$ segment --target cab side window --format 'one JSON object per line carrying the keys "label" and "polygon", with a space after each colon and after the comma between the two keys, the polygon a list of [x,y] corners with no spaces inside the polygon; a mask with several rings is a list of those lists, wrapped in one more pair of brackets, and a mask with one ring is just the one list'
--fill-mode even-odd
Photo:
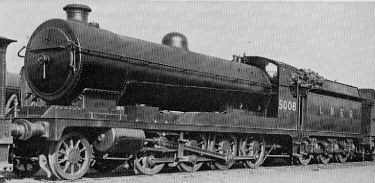
{"label": "cab side window", "polygon": [[265,70],[269,77],[272,82],[277,81],[278,73],[278,69],[277,65],[274,64],[269,62],[265,67]]}

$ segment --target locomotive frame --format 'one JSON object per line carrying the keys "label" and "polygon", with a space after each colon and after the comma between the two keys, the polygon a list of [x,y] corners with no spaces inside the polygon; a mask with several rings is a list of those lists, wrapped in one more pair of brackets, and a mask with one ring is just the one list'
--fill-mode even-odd
{"label": "locomotive frame", "polygon": [[[361,90],[355,87],[323,79],[315,73],[298,69],[284,63],[261,57],[250,56],[238,57],[232,61],[217,60],[218,63],[231,64],[245,68],[254,68],[253,72],[260,72],[270,83],[259,82],[191,69],[166,64],[95,49],[97,45],[90,48],[71,42],[64,47],[51,49],[66,49],[73,52],[72,70],[79,69],[75,60],[75,54],[91,58],[123,62],[145,69],[156,68],[178,75],[181,71],[183,78],[196,73],[209,84],[202,86],[199,81],[194,81],[197,85],[173,83],[137,82],[129,81],[118,90],[110,90],[99,88],[83,88],[75,99],[66,103],[61,101],[71,99],[71,95],[62,98],[50,100],[47,106],[14,106],[8,113],[4,114],[5,60],[5,49],[13,40],[0,38],[2,60],[0,78],[1,87],[0,154],[0,168],[4,170],[13,170],[20,176],[30,176],[41,168],[46,172],[48,177],[54,176],[63,179],[76,179],[81,177],[92,167],[99,171],[109,171],[124,163],[138,174],[154,174],[160,172],[164,166],[177,167],[181,170],[191,172],[196,171],[205,163],[215,169],[228,170],[235,162],[241,162],[252,168],[259,166],[268,158],[279,157],[294,160],[305,166],[314,158],[325,165],[332,160],[343,163],[351,158],[371,159],[374,155],[374,110],[374,90]],[[160,94],[166,91],[173,93],[170,97],[180,98],[175,93],[179,93],[183,96],[214,95],[212,103],[224,96],[232,96],[227,99],[229,105],[220,110],[214,109],[207,111],[207,107],[190,105],[185,108],[184,103],[178,105],[177,109],[188,109],[174,112],[168,105],[159,105],[153,100],[141,100],[147,94],[155,93]],[[89,8],[82,5],[68,5],[63,9],[70,10],[73,14],[68,13],[68,24],[64,25],[65,20],[51,20],[43,25],[73,26],[82,27],[91,25],[85,22]],[[50,48],[32,49],[29,44],[26,55],[30,58],[33,51],[38,52],[37,62],[44,70],[40,77],[47,78],[46,65],[52,61],[46,56],[39,53]],[[152,105],[130,103],[119,105],[128,91],[143,91],[129,97],[148,102]],[[185,51],[183,53],[195,58],[206,57]],[[230,64],[223,72],[232,73]],[[181,54],[180,48],[173,48],[176,54]],[[70,21],[84,21],[84,26]],[[33,78],[27,78],[28,83],[33,82]],[[268,72],[268,66],[276,70]],[[91,36],[100,33],[93,31]],[[169,57],[161,54],[164,59]],[[212,58],[207,57],[207,62]]]}

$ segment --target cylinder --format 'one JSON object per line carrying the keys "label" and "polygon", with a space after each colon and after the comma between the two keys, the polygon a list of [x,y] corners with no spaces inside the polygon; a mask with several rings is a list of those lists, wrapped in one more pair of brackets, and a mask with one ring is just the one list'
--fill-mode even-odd
{"label": "cylinder", "polygon": [[122,128],[111,128],[100,134],[97,137],[93,144],[94,149],[100,152],[110,154],[132,154],[135,152],[139,151],[143,146],[145,138],[145,135],[143,130],[132,129]]}
{"label": "cylinder", "polygon": [[11,134],[15,139],[24,140],[30,139],[32,137],[38,136],[42,136],[46,133],[47,129],[44,123],[39,122],[35,123],[32,123],[27,120],[23,119],[19,119],[11,124]]}

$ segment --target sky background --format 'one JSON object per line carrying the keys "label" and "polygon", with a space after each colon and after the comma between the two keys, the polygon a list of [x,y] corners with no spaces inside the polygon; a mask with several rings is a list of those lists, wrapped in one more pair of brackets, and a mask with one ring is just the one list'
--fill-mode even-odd
{"label": "sky background", "polygon": [[180,32],[187,36],[190,50],[196,52],[231,60],[233,55],[250,55],[266,57],[292,65],[298,68],[310,69],[317,72],[325,78],[361,88],[375,88],[375,2],[280,2],[208,1],[204,2],[192,1],[149,1],[63,0],[37,0],[0,0],[0,36],[17,40],[19,42],[9,45],[7,55],[7,68],[9,72],[18,72],[23,64],[23,59],[17,56],[18,49],[27,44],[28,39],[37,26],[48,19],[55,18],[66,19],[66,14],[62,9],[66,4],[73,3],[85,4],[91,7],[93,11],[89,14],[89,22],[93,21],[99,23],[101,28],[120,34],[153,42],[160,43],[163,36],[170,32]]}

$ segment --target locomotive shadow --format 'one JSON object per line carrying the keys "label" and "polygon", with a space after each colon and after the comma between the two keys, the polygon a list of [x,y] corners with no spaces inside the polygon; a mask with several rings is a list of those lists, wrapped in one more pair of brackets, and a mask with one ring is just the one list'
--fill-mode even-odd
{"label": "locomotive shadow", "polygon": [[[342,166],[352,166],[362,162],[357,160],[353,160],[343,164],[339,163],[331,163],[327,165],[324,165],[312,160],[311,164],[306,166],[302,166],[294,163],[290,163],[287,159],[279,158],[274,158],[272,159],[267,159],[259,169],[265,168],[280,167],[297,167],[308,170],[315,171],[319,171],[319,169],[329,169]],[[103,173],[90,169],[88,173],[81,180],[90,179],[88,180],[98,181],[103,180],[108,178],[123,177],[133,177],[135,176],[140,177],[151,176],[149,175],[136,175],[132,169],[127,169],[120,167],[111,172]],[[7,173],[0,177],[0,183],[5,183],[10,180],[15,180],[21,182],[39,181],[44,182],[54,182],[58,180],[54,179],[48,179],[46,174],[42,171],[39,171],[37,174],[31,177],[23,178],[25,177],[18,177],[11,173]],[[166,167],[158,174],[189,174],[186,172],[182,172],[177,169],[179,168],[171,167]],[[234,171],[244,169],[253,170],[257,170],[248,168],[242,163],[235,163],[231,169],[224,171]],[[219,170],[213,170],[207,165],[203,165],[198,172],[221,171]]]}
{"label": "locomotive shadow", "polygon": [[[125,169],[120,167],[111,172],[103,173],[98,172],[94,170],[90,170],[84,177],[85,178],[90,178],[99,180],[105,178],[112,177],[133,176],[151,176],[149,175],[136,175],[133,170],[134,169]],[[263,166],[261,167],[267,167],[286,166],[293,166],[286,160],[280,159],[274,158],[276,159],[270,159],[265,161]],[[159,174],[186,174],[189,172],[182,172],[175,167],[167,167],[162,170]],[[240,169],[248,169],[250,170],[251,168],[246,167],[244,163],[236,163],[228,170],[223,170],[226,171],[232,171]],[[220,171],[222,170],[212,170],[211,167],[206,164],[205,164],[197,171],[200,172]]]}
{"label": "locomotive shadow", "polygon": [[[304,169],[308,171],[318,171],[321,169],[330,169],[340,167],[361,166],[365,166],[361,164],[366,163],[367,162],[356,161],[351,161],[343,164],[339,163],[329,163],[328,165],[324,165],[314,161],[310,165],[304,166],[299,165],[295,164],[292,164],[286,160],[281,158],[267,159],[262,166],[258,168],[259,170],[273,168],[279,169],[280,168],[294,167]],[[126,178],[126,177],[131,178],[136,176],[141,178],[142,177],[151,176],[149,175],[136,175],[132,169],[127,169],[120,167],[111,172],[105,173],[101,173],[96,171],[92,169],[80,180],[83,181],[88,181],[86,180],[98,181],[105,180],[109,178],[123,177]],[[18,182],[31,182],[35,181],[46,182],[56,182],[54,181],[63,182],[71,182],[69,181],[60,180],[52,179],[48,179],[46,175],[43,171],[39,171],[36,175],[27,178],[19,177],[11,173],[8,173],[0,177],[0,183],[5,183],[11,180],[15,180]],[[164,175],[173,174],[188,174],[190,173],[180,171],[176,168],[172,167],[168,167],[164,169],[158,174]],[[252,170],[257,171],[257,169],[252,169],[248,168],[242,163],[237,163],[230,169],[224,171],[248,170]],[[219,170],[212,170],[208,165],[204,165],[198,172],[202,172],[221,171]],[[74,181],[81,182],[78,179]],[[372,164],[368,161],[367,164]]]}

